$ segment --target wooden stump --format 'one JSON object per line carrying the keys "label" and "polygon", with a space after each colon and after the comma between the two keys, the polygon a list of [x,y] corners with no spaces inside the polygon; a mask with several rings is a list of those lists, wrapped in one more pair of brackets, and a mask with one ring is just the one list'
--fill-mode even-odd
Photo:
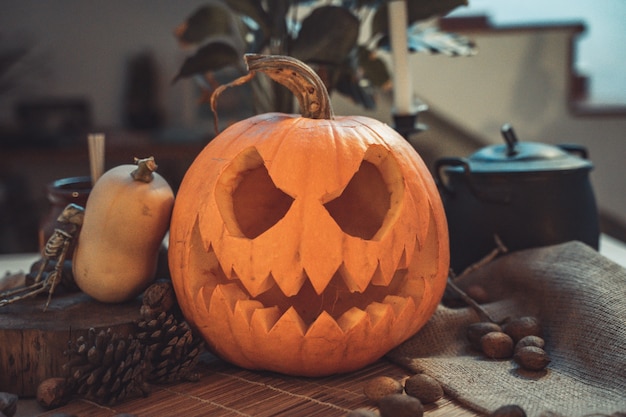
{"label": "wooden stump", "polygon": [[112,332],[127,335],[134,331],[134,324],[140,317],[141,298],[122,304],[107,304],[98,302],[81,292],[66,294],[54,294],[47,311],[43,311],[47,298],[47,294],[18,302],[0,308],[0,391],[15,393],[21,397],[35,397],[39,382],[52,377],[63,377],[62,365],[68,360],[64,354],[68,347],[68,342],[82,335],[86,336],[90,327],[99,330],[111,328]]}

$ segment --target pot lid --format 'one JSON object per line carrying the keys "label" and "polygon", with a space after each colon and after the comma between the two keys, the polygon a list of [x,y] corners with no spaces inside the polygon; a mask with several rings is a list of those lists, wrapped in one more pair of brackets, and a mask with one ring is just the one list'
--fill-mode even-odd
{"label": "pot lid", "polygon": [[552,145],[534,142],[519,142],[510,124],[504,124],[501,129],[505,144],[492,145],[483,148],[471,155],[468,159],[471,171],[475,173],[492,173],[496,172],[515,173],[575,170],[583,169],[588,170],[592,169],[592,164],[587,158],[587,152],[585,148],[577,145]]}

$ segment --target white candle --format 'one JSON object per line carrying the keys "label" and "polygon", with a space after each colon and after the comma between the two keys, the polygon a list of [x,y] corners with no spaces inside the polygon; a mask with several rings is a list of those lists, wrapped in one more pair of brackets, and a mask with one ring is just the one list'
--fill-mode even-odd
{"label": "white candle", "polygon": [[407,24],[408,20],[406,2],[405,0],[393,0],[388,3],[388,11],[391,49],[393,64],[393,84],[395,115],[406,115],[413,114],[412,95],[412,87],[408,56],[407,35]]}

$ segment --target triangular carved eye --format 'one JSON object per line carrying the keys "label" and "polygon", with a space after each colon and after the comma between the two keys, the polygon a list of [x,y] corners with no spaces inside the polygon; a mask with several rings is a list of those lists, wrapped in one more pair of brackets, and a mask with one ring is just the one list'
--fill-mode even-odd
{"label": "triangular carved eye", "polygon": [[340,196],[328,202],[324,206],[339,226],[346,234],[368,240],[372,239],[382,226],[385,218],[390,209],[391,203],[391,194],[378,167],[365,159]]}
{"label": "triangular carved eye", "polygon": [[216,192],[217,204],[227,228],[231,234],[253,239],[269,229],[285,216],[292,204],[293,198],[277,188],[270,177],[261,157],[255,148],[248,148],[235,157],[229,166],[225,169],[217,183]]}

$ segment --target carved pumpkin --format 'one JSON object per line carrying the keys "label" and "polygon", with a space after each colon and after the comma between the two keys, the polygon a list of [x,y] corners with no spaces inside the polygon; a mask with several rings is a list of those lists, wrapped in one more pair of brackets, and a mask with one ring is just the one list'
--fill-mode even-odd
{"label": "carved pumpkin", "polygon": [[403,138],[387,125],[366,117],[333,117],[324,85],[309,67],[289,57],[246,55],[250,79],[258,70],[290,88],[298,97],[304,116],[275,113],[258,115],[236,123],[216,136],[189,167],[177,195],[170,228],[169,261],[175,291],[184,316],[205,338],[210,348],[224,359],[245,368],[269,370],[293,375],[318,376],[355,370],[373,362],[418,331],[432,315],[444,292],[449,265],[447,224],[437,188],[421,158]]}

